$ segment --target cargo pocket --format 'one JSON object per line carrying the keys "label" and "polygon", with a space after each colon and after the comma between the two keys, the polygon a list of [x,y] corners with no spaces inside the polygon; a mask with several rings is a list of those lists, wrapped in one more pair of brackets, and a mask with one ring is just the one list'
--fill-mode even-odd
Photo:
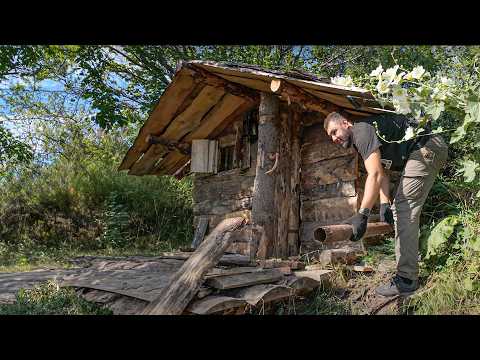
{"label": "cargo pocket", "polygon": [[417,200],[422,197],[423,192],[426,182],[426,178],[422,177],[407,177],[403,176],[401,180],[399,186],[397,190],[397,194],[396,199],[400,200],[402,199],[411,201],[412,200]]}

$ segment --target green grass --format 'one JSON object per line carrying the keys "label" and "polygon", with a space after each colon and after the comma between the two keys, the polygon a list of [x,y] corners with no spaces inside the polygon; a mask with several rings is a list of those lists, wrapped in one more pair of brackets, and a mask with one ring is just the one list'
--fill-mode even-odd
{"label": "green grass", "polygon": [[188,244],[179,244],[166,241],[157,242],[153,240],[150,243],[146,241],[142,243],[130,244],[122,248],[113,247],[109,247],[102,249],[90,250],[68,249],[49,249],[49,250],[34,248],[36,247],[20,250],[14,247],[4,247],[2,252],[0,252],[0,272],[17,272],[30,271],[41,268],[69,268],[73,266],[69,261],[70,259],[81,256],[132,256],[136,255],[149,256],[156,256],[163,252],[171,252],[179,249],[181,245],[190,245]]}
{"label": "green grass", "polygon": [[386,238],[385,241],[378,245],[370,246],[366,247],[367,254],[361,258],[361,261],[366,264],[373,266],[377,266],[382,260],[395,260],[395,247],[394,238]]}
{"label": "green grass", "polygon": [[460,314],[480,314],[480,261],[477,256],[470,256],[450,266],[445,267],[441,271],[432,273],[423,288],[416,295],[412,296],[406,306],[410,313],[421,315]]}
{"label": "green grass", "polygon": [[48,281],[31,289],[23,289],[19,291],[16,297],[16,302],[13,304],[4,304],[0,305],[0,315],[110,315],[113,313],[108,309],[100,307],[79,297],[72,288],[59,288],[55,282]]}

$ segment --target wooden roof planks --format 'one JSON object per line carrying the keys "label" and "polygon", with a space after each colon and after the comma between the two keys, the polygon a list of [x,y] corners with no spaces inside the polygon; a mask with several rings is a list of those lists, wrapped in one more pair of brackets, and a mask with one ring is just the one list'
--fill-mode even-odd
{"label": "wooden roof planks", "polygon": [[[206,86],[186,109],[173,120],[162,135],[165,139],[172,140],[180,140],[185,135],[200,125],[200,122],[206,113],[211,110],[226,93],[221,89],[209,86]],[[154,167],[159,158],[168,151],[167,147],[161,144],[153,144],[146,152],[142,158],[133,165],[129,172],[130,175],[143,175],[149,173]]]}
{"label": "wooden roof planks", "polygon": [[[258,99],[258,92],[271,92],[271,81],[280,79],[289,88],[295,90],[297,94],[301,94],[313,104],[318,100],[319,105],[323,101],[340,106],[353,113],[364,116],[369,114],[388,111],[380,108],[368,90],[331,84],[311,74],[263,69],[257,66],[222,63],[207,61],[189,61],[182,63],[170,84],[160,98],[158,103],[140,131],[134,143],[125,156],[118,170],[129,170],[129,175],[141,175],[152,174],[157,175],[168,174],[173,175],[189,161],[189,155],[182,154],[161,144],[150,144],[147,140],[148,135],[160,136],[167,140],[189,143],[194,139],[214,138],[229,124],[257,103]],[[356,108],[346,96],[353,96],[361,106]]]}
{"label": "wooden roof planks", "polygon": [[191,70],[185,69],[181,69],[174,78],[160,98],[158,103],[141,129],[134,143],[125,156],[118,170],[128,170],[148,148],[150,145],[145,140],[148,134],[160,135],[168,125],[177,111],[180,104],[184,102],[191,94],[199,80],[193,77]]}

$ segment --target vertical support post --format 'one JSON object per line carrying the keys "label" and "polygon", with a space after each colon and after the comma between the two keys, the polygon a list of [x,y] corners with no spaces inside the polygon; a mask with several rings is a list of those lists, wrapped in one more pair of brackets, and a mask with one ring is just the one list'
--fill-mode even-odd
{"label": "vertical support post", "polygon": [[291,110],[289,115],[290,133],[291,152],[290,153],[290,178],[289,176],[290,184],[289,190],[290,192],[290,196],[288,236],[287,245],[288,243],[288,256],[295,256],[299,254],[299,246],[300,208],[300,194],[301,148],[300,144],[301,120],[301,114],[297,111]]}
{"label": "vertical support post", "polygon": [[277,255],[274,247],[276,242],[277,230],[277,211],[275,201],[275,193],[276,175],[275,171],[268,173],[267,172],[272,169],[278,156],[279,134],[279,100],[274,94],[266,93],[261,93],[259,111],[258,142],[257,158],[252,203],[252,238],[250,254],[252,259],[256,258],[263,259]]}

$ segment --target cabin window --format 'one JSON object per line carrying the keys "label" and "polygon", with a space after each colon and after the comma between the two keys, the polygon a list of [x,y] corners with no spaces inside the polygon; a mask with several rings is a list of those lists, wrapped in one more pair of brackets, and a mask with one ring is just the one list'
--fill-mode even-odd
{"label": "cabin window", "polygon": [[202,139],[192,141],[191,160],[191,173],[217,173],[218,165],[218,141],[214,140]]}
{"label": "cabin window", "polygon": [[226,146],[224,147],[220,147],[220,154],[219,171],[225,171],[232,170],[234,167],[234,156],[235,146]]}

